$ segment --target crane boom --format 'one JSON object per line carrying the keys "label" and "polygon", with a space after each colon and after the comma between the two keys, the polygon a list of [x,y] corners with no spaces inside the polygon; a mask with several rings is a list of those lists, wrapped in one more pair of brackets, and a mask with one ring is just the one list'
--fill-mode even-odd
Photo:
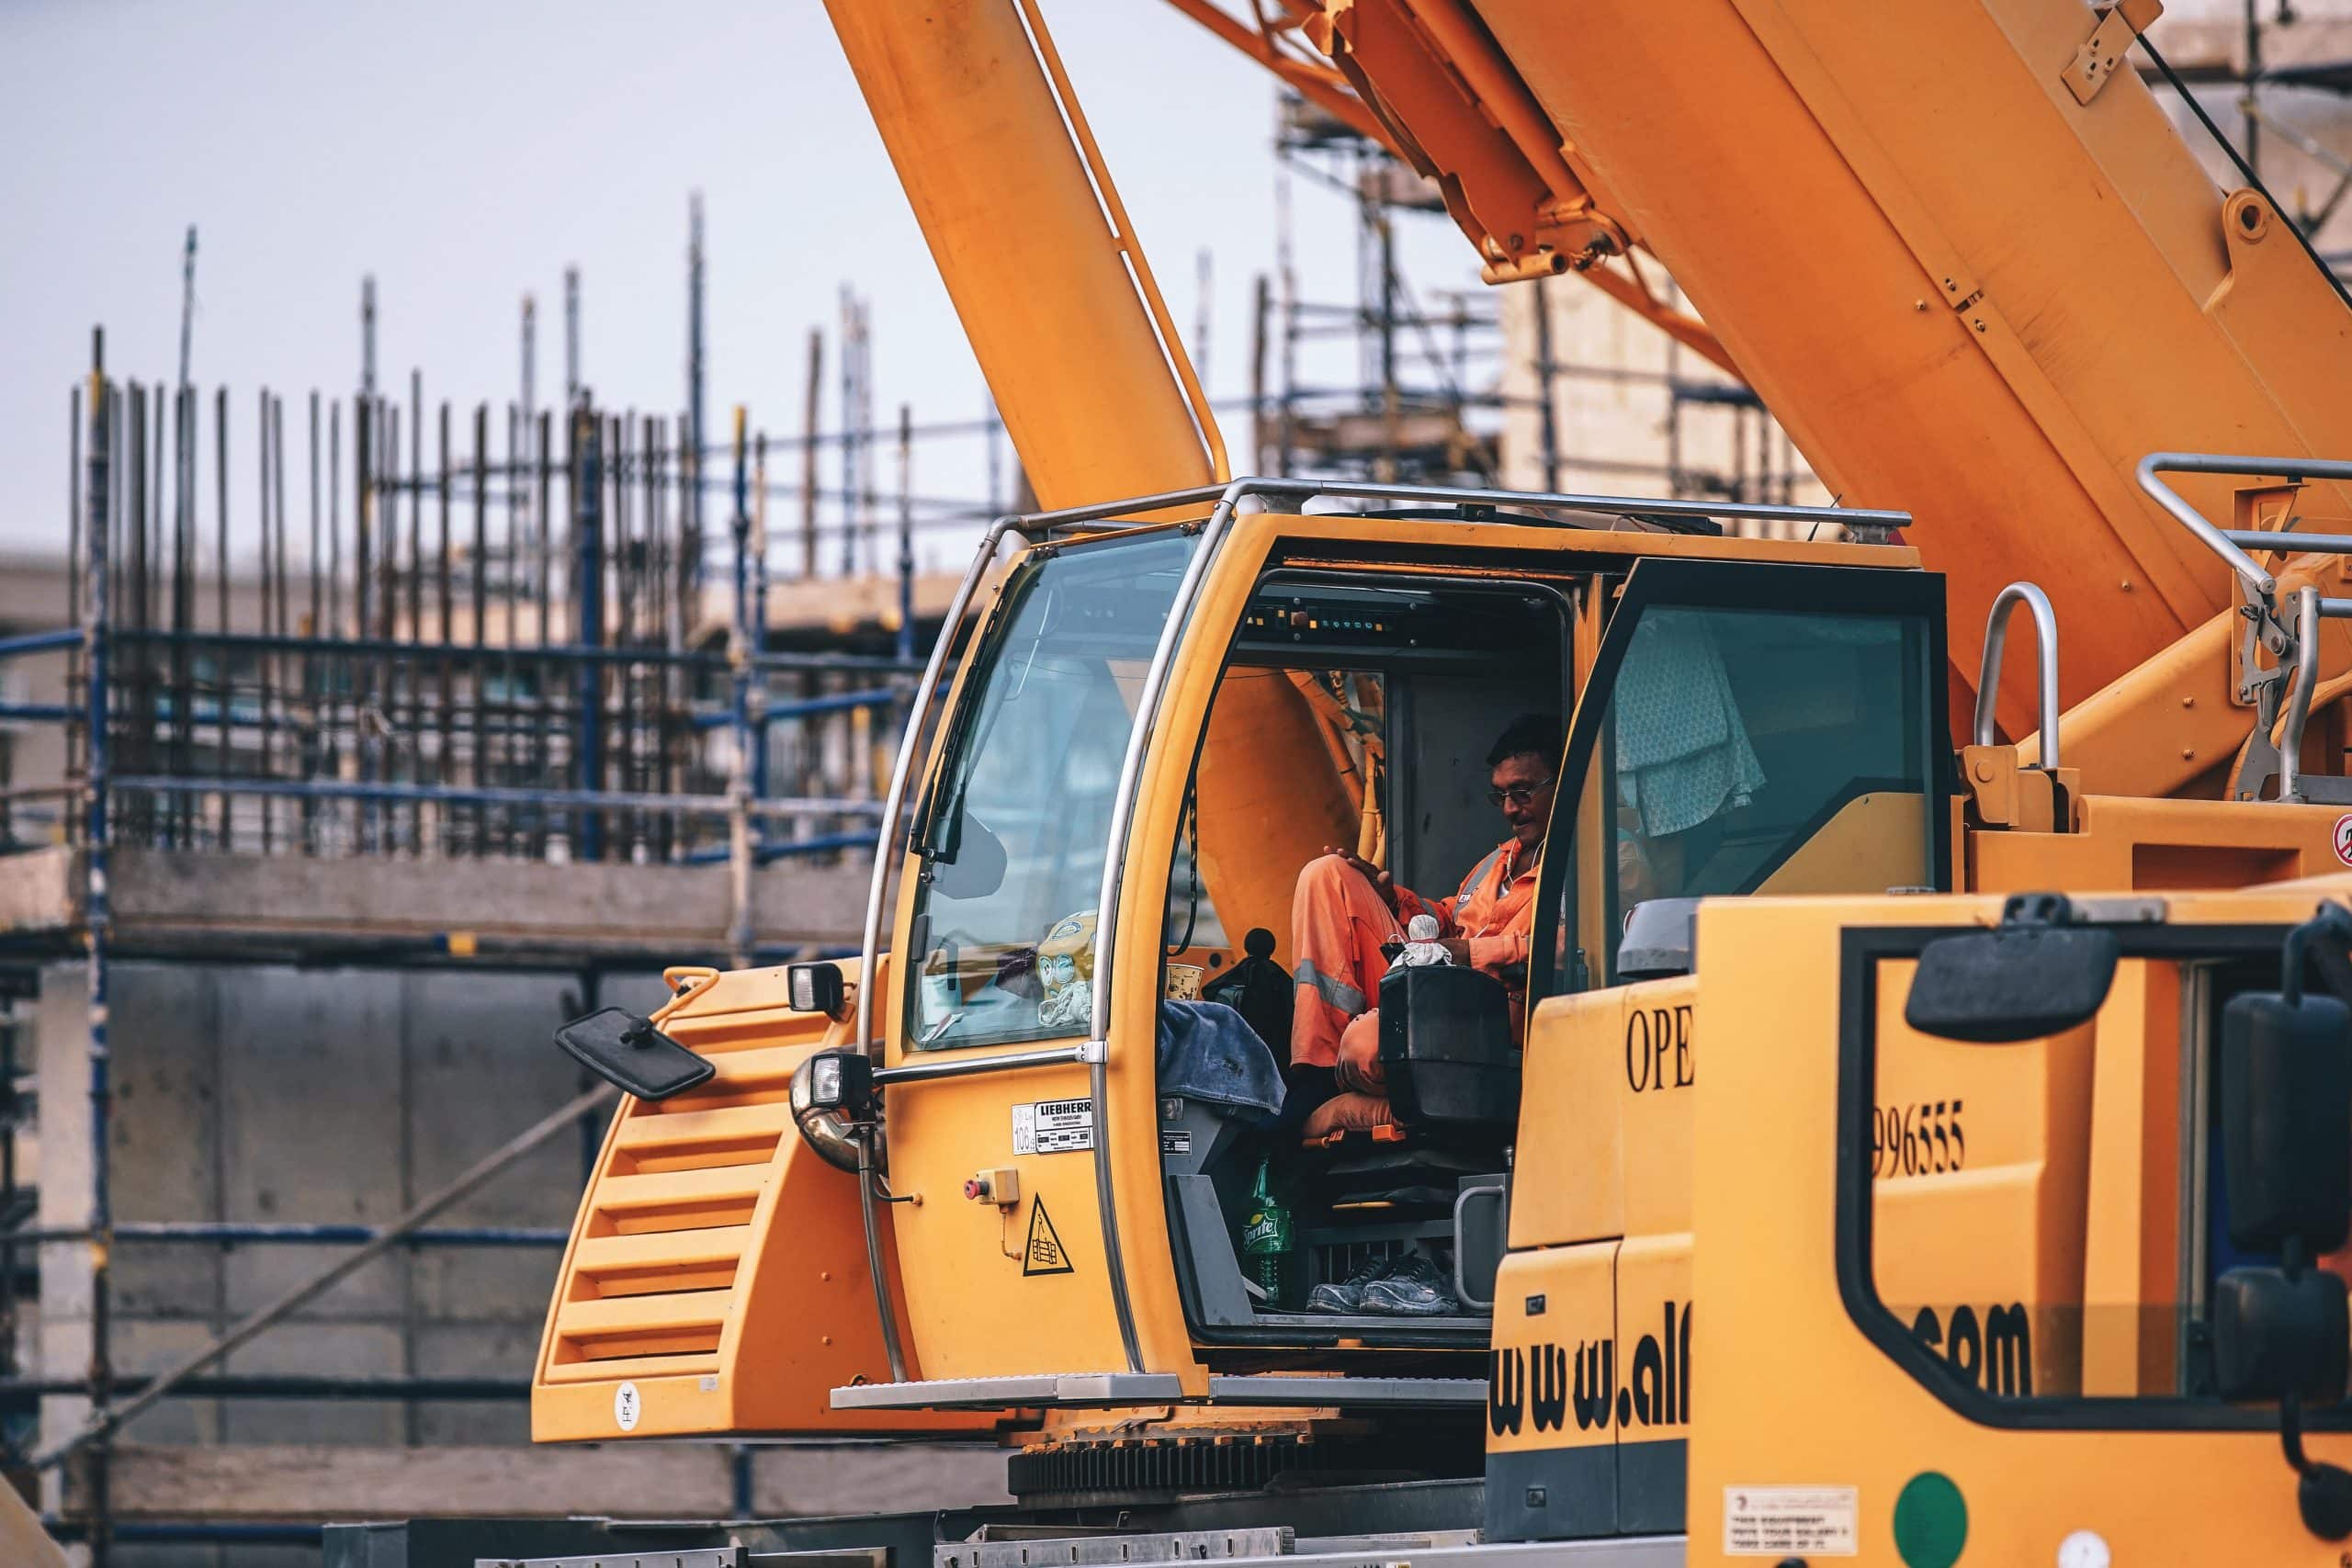
{"label": "crane boom", "polygon": [[1227,477],[1216,425],[1074,101],[1059,92],[1057,62],[1041,59],[1014,0],[943,0],[920,6],[827,0],[827,8],[1035,493],[1046,506],[1184,488]]}
{"label": "crane boom", "polygon": [[[2324,454],[2352,447],[2352,310],[2296,243],[2289,220],[2255,191],[2218,192],[2121,53],[2158,8],[1994,0],[1916,9],[1858,0],[1604,0],[1566,13],[1545,0],[1325,0],[1302,26],[1458,199],[1449,202],[1496,277],[1593,264],[1592,238],[1616,232],[1658,256],[1834,493],[1849,504],[1902,505],[1916,513],[1922,558],[1951,581],[1956,669],[1973,670],[1984,609],[2006,581],[2027,574],[2046,586],[2063,616],[2103,634],[2070,649],[2064,685],[2070,705],[2119,682],[2073,757],[2105,788],[2150,761],[2166,771],[2130,780],[2137,792],[2176,788],[2213,767],[2221,729],[2156,750],[2132,743],[2127,715],[2157,699],[2177,709],[2177,682],[2133,672],[2227,608],[2227,582],[2195,544],[2137,493],[2132,469],[2152,449]],[[1574,220],[1587,249],[1501,252],[1499,247]],[[2011,734],[2031,728],[2029,690],[2013,676],[1999,710]],[[2233,487],[2211,479],[2190,496],[2210,515],[2230,515]],[[1483,132],[1460,112],[1467,102],[1490,109]]]}

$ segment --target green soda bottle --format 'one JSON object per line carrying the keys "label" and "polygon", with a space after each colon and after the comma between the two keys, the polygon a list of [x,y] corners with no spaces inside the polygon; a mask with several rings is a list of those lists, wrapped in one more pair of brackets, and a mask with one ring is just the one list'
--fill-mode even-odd
{"label": "green soda bottle", "polygon": [[1268,1309],[1291,1308],[1296,1272],[1294,1258],[1295,1234],[1293,1215],[1276,1190],[1270,1155],[1261,1158],[1253,1180],[1249,1207],[1244,1215],[1242,1245],[1246,1269],[1264,1292]]}

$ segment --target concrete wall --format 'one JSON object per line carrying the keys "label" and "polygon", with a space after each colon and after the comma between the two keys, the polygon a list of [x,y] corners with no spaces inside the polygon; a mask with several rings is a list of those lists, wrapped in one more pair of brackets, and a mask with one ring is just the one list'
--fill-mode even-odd
{"label": "concrete wall", "polygon": [[[581,1010],[578,980],[562,976],[432,971],[304,971],[242,965],[125,963],[113,967],[111,1195],[117,1219],[382,1224],[579,1091],[581,1075],[549,1041],[552,1026]],[[376,1262],[231,1358],[226,1371],[314,1375],[528,1377],[558,1258],[555,1248],[404,1251]],[[380,1514],[364,1475],[381,1475],[386,1455],[355,1455],[346,1477],[331,1455],[356,1446],[420,1449],[422,1463],[448,1450],[526,1442],[528,1408],[520,1401],[455,1404],[363,1401],[170,1400],[131,1426],[127,1444],[208,1446],[200,1483],[168,1466],[125,1464],[114,1501],[122,1515],[154,1514],[208,1488],[211,1507],[234,1507],[233,1448],[276,1468],[292,1446],[325,1454],[314,1494],[356,1514]],[[122,1244],[114,1256],[114,1359],[122,1374],[153,1371],[327,1264],[337,1249],[308,1245]],[[85,970],[75,964],[47,969],[35,1029],[41,1110],[42,1224],[72,1226],[86,1214],[89,1165]],[[569,1227],[581,1189],[588,1132],[546,1145],[435,1224]],[[87,1252],[76,1244],[44,1247],[39,1342],[49,1375],[80,1376],[88,1357]],[[984,1448],[917,1462],[876,1452],[904,1506],[982,1500],[1001,1491],[1001,1459]],[[155,1546],[119,1551],[132,1568],[210,1568],[315,1561],[299,1548]],[[516,1464],[508,1511],[535,1512],[548,1484],[550,1452]],[[608,977],[602,999],[645,1010],[662,996],[656,976]],[[762,1453],[764,1494],[788,1495],[805,1449]],[[52,1398],[44,1406],[44,1438],[70,1430],[83,1402]],[[170,1483],[171,1495],[140,1496],[141,1474]],[[610,1468],[620,1455],[588,1452],[580,1461]]]}

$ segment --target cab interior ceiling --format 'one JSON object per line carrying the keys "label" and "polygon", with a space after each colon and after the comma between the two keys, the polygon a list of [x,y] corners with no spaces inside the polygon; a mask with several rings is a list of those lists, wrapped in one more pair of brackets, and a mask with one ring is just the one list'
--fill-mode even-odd
{"label": "cab interior ceiling", "polygon": [[1281,570],[1267,574],[1254,592],[1227,663],[1234,668],[1362,673],[1379,681],[1385,758],[1386,865],[1400,884],[1439,896],[1451,893],[1464,872],[1494,848],[1503,830],[1488,801],[1486,753],[1505,727],[1524,713],[1564,713],[1573,605],[1560,585],[1541,581],[1496,580],[1452,582]]}
{"label": "cab interior ceiling", "polygon": [[[1232,641],[1193,765],[1193,812],[1170,886],[1167,935],[1170,959],[1218,968],[1238,957],[1243,934],[1258,926],[1274,934],[1278,962],[1292,967],[1291,896],[1298,873],[1329,845],[1383,859],[1402,884],[1441,897],[1502,837],[1501,822],[1487,798],[1486,752],[1505,726],[1522,714],[1563,711],[1573,608],[1562,585],[1532,581],[1396,580],[1376,575],[1274,570],[1261,577]],[[1350,722],[1377,764],[1367,782],[1338,731]]]}

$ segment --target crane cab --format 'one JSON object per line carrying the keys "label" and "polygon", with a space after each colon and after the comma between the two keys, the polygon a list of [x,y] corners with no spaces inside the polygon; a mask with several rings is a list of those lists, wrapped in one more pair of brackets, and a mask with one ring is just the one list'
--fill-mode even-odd
{"label": "crane cab", "polygon": [[[1487,748],[1517,716],[1577,711],[1544,852],[1538,945],[1456,1035],[1419,1013],[1403,1055],[1522,1073],[1527,998],[1611,984],[1628,905],[1757,890],[1870,891],[1949,885],[1939,588],[1903,546],[1735,538],[1670,503],[1600,512],[1499,499],[1394,512],[1243,511],[1220,524],[1051,529],[1011,564],[958,685],[910,821],[882,1054],[891,1190],[890,1221],[926,1397],[1003,1398],[1002,1378],[1110,1371],[1190,1396],[1239,1396],[1252,1371],[1346,1371],[1385,1354],[1427,1375],[1483,1371],[1503,1190],[1518,1146],[1560,1129],[1522,1123],[1514,1092],[1442,1108],[1393,1103],[1336,1129],[1279,1109],[1299,1089],[1283,1007],[1253,1012],[1262,1063],[1186,1063],[1183,1021],[1161,1004],[1238,993],[1221,981],[1253,961],[1300,985],[1292,906],[1301,871],[1334,846],[1387,867],[1400,886],[1449,894],[1505,834],[1487,795]],[[1417,1251],[1438,1266],[1442,1310],[1418,1315],[1315,1309],[1314,1289]],[[1250,1224],[1283,1210],[1280,1267],[1264,1269]],[[990,1201],[960,1197],[980,1173],[1001,1170]]]}
{"label": "crane cab", "polygon": [[[1414,1412],[1383,1451],[1414,1471],[1478,1465],[1504,1243],[1587,1195],[1623,1189],[1644,1156],[1618,1145],[1625,1106],[1567,1082],[1563,1029],[1589,1030],[1582,998],[1670,990],[1691,902],[1703,896],[1950,886],[1941,586],[1891,534],[1902,514],[1245,479],[1218,490],[1024,519],[916,770],[910,739],[884,843],[898,891],[894,926],[846,976],[862,994],[812,1016],[775,969],[700,977],[653,1021],[719,1066],[705,1086],[624,1110],[584,1201],[534,1391],[540,1436],[610,1438],[620,1379],[643,1432],[830,1431],[1115,1419],[1136,1407]],[[1395,1091],[1375,1111],[1338,1127],[1300,1116],[1284,1009],[1300,982],[1294,903],[1301,871],[1340,847],[1430,895],[1450,894],[1504,837],[1485,761],[1498,732],[1524,714],[1566,714],[1524,969],[1412,983],[1393,1024]],[[1316,1290],[1417,1256],[1438,1283],[1436,1310],[1407,1314],[1318,1303]],[[849,1053],[879,1104],[847,1120],[808,1103],[815,1058]],[[729,1258],[673,1280],[657,1258],[713,1249],[705,1187],[728,1193]],[[1663,1084],[1690,1067],[1668,999],[1643,1064]],[[1667,1103],[1655,1150],[1661,1169],[1688,1145],[1687,1108]],[[1251,1464],[1302,1462],[1306,1445],[1254,1442]],[[1727,537],[1721,524],[1752,516],[1783,537]],[[1548,1190],[1531,1200],[1518,1173],[1541,1156]],[[1421,1465],[1397,1434],[1453,1457]],[[605,1253],[631,1262],[627,1279],[594,1272]],[[1217,1021],[1205,1052],[1186,1053],[1204,1017]],[[651,1163],[637,1151],[716,1139]]]}

